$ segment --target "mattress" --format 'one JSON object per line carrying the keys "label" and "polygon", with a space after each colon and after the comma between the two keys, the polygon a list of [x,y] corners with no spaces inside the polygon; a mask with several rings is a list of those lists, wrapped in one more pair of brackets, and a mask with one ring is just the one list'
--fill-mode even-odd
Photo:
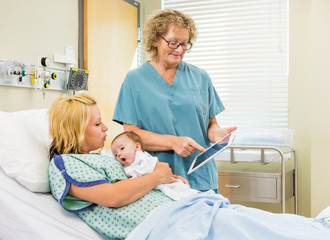
{"label": "mattress", "polygon": [[[244,149],[235,149],[234,152],[234,161],[237,162],[261,162],[261,150],[257,149],[246,149],[242,148]],[[281,161],[281,157],[279,153],[277,151],[273,150],[265,150],[264,153],[264,159],[265,163],[278,163]],[[215,161],[226,162],[230,161],[230,149],[227,149],[216,156],[214,157]],[[287,161],[291,159],[291,152],[287,152],[283,154],[284,160]]]}
{"label": "mattress", "polygon": [[78,217],[74,214],[66,211],[57,203],[50,193],[34,193],[26,189],[13,179],[6,175],[0,167],[0,170],[0,236],[0,240],[15,240],[19,239],[32,240],[57,239],[74,240],[78,239],[82,240],[93,239],[106,239],[91,228]]}

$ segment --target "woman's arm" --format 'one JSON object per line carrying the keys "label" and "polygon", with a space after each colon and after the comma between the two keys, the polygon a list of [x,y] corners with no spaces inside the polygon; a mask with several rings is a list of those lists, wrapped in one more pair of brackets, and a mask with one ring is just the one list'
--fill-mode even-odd
{"label": "woman's arm", "polygon": [[162,183],[171,183],[176,181],[172,179],[173,174],[167,163],[158,162],[155,168],[154,172],[137,178],[120,181],[112,184],[111,183],[107,183],[89,187],[79,187],[72,184],[71,185],[69,190],[69,194],[80,199],[98,204],[107,207],[121,207],[129,204],[137,200],[145,195],[158,185]]}
{"label": "woman's arm", "polygon": [[197,150],[203,151],[204,153],[205,149],[197,143],[190,137],[185,137],[169,135],[163,135],[140,129],[139,126],[123,123],[125,131],[132,131],[140,136],[145,146],[146,150],[153,151],[164,151],[173,150],[182,157],[187,157],[193,153]]}
{"label": "woman's arm", "polygon": [[214,143],[218,141],[226,135],[231,132],[237,129],[237,127],[233,127],[221,128],[218,124],[215,117],[209,119],[208,131],[207,132],[209,140],[212,143]]}

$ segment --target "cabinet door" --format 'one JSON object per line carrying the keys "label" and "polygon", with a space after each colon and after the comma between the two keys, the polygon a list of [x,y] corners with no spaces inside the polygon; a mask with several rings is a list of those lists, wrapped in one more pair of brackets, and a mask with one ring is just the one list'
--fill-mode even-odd
{"label": "cabinet door", "polygon": [[88,90],[96,99],[102,114],[102,119],[109,128],[107,146],[113,137],[123,130],[122,126],[111,121],[113,114],[120,87],[128,71],[137,66],[136,54],[137,50],[138,22],[138,8],[135,6],[123,0],[84,0],[84,68],[89,70]]}

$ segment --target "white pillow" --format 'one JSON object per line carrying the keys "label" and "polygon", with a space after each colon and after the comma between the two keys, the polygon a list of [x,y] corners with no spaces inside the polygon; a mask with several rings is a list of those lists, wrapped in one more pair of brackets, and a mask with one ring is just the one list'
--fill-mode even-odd
{"label": "white pillow", "polygon": [[47,109],[34,109],[32,110],[28,110],[10,113],[8,112],[0,112],[0,165],[6,174],[14,178],[26,188],[33,192],[50,192],[48,176],[49,154],[49,148],[51,141],[49,134]]}

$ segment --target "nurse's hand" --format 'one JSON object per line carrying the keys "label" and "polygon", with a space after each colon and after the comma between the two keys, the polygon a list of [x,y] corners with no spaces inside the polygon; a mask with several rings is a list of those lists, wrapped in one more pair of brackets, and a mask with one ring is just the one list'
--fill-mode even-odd
{"label": "nurse's hand", "polygon": [[210,131],[209,130],[208,135],[210,142],[214,143],[218,141],[231,132],[236,130],[238,128],[236,127],[226,127],[224,128],[219,128],[212,132]]}
{"label": "nurse's hand", "polygon": [[209,119],[209,124],[207,134],[208,134],[208,138],[211,143],[214,143],[218,141],[231,132],[236,130],[237,129],[236,125],[235,127],[226,127],[222,128],[219,126],[215,117]]}
{"label": "nurse's hand", "polygon": [[191,138],[189,137],[175,137],[172,148],[178,155],[182,157],[186,157],[190,155],[196,151],[197,150],[202,151],[200,152],[205,152],[205,148],[200,145]]}

